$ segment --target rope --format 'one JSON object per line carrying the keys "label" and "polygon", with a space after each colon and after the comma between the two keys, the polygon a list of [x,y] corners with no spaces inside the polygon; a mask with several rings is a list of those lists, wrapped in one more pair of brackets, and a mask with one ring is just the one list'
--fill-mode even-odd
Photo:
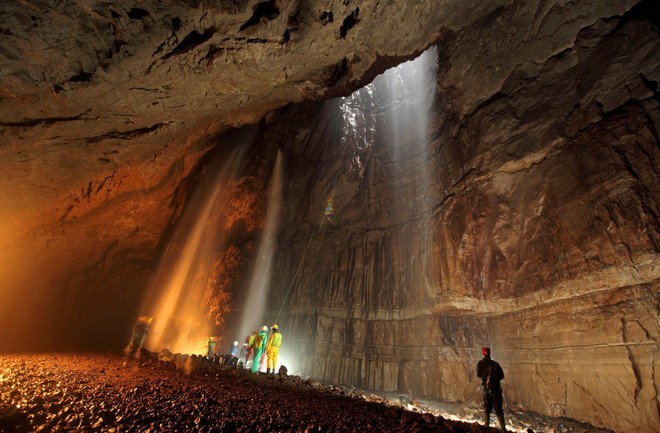
{"label": "rope", "polygon": [[[313,236],[310,234],[306,247],[302,255],[295,273],[290,284],[286,294],[283,300],[275,320],[274,323],[277,323],[281,313],[284,305],[289,295],[293,285],[299,272],[301,268],[305,257]],[[318,227],[320,227],[326,219],[324,218],[321,223]]]}
{"label": "rope", "polygon": [[[283,300],[275,320],[274,323],[277,323],[278,321],[284,305],[289,295],[293,285],[300,270],[313,236],[314,232],[311,232],[306,246],[295,273],[290,284],[286,294]],[[333,185],[330,197],[330,201],[334,199],[336,186],[338,182],[338,178],[336,178]],[[325,222],[327,217],[329,221],[329,215],[325,215],[325,211],[321,221],[321,222],[316,228],[316,232]],[[334,212],[334,202],[333,204],[333,214]]]}

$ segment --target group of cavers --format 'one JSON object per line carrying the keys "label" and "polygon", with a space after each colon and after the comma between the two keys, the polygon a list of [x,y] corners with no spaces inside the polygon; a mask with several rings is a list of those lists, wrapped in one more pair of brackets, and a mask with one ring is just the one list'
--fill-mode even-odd
{"label": "group of cavers", "polygon": [[[221,356],[216,355],[217,337],[209,337],[207,341],[207,359],[214,361],[222,359],[223,364],[249,369],[253,372],[264,371],[268,373],[274,373],[277,365],[280,348],[282,344],[282,335],[277,324],[273,324],[270,334],[267,326],[263,326],[260,332],[254,331],[246,338],[243,346],[239,349],[237,340],[233,344],[229,355]],[[124,352],[129,356],[134,356],[143,348],[148,335],[153,318],[149,316],[140,316],[134,327],[130,342]]]}
{"label": "group of cavers", "polygon": [[[238,347],[238,341],[234,341],[230,354],[223,358],[223,363],[242,368],[249,369],[254,373],[265,370],[267,374],[274,374],[282,341],[282,336],[276,323],[270,329],[270,334],[267,326],[263,326],[260,332],[254,331],[248,336],[240,349]],[[213,340],[209,338],[208,347],[208,358],[212,358],[215,351],[215,344]]]}
{"label": "group of cavers", "polygon": [[[223,359],[223,363],[249,369],[254,373],[261,371],[266,367],[266,373],[274,374],[282,341],[282,337],[277,324],[273,324],[270,334],[267,326],[263,326],[260,332],[254,331],[248,336],[239,351],[238,342],[234,341],[230,354]],[[504,379],[504,374],[500,364],[491,358],[491,351],[489,347],[482,347],[482,358],[478,363],[476,369],[477,377],[481,379],[483,391],[484,413],[484,426],[490,426],[490,414],[495,411],[501,431],[506,431],[503,410],[503,397],[500,381]],[[127,354],[133,354],[142,347],[148,331],[151,319],[147,321],[140,320],[135,328],[131,342],[127,349]],[[215,339],[209,338],[207,355],[209,359],[215,357]]]}

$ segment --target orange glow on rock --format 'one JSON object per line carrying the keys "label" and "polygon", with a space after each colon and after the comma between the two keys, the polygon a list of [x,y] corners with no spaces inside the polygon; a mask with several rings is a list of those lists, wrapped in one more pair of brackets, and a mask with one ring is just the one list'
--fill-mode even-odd
{"label": "orange glow on rock", "polygon": [[216,326],[220,326],[223,324],[226,314],[230,312],[231,296],[228,290],[231,283],[237,279],[239,269],[239,260],[240,254],[238,249],[234,246],[230,246],[224,256],[224,260],[218,259],[214,260],[207,287],[205,302],[209,308],[209,316],[213,319]]}
{"label": "orange glow on rock", "polygon": [[169,244],[166,248],[151,286],[142,313],[155,317],[147,344],[148,349],[159,351],[166,348],[174,353],[205,354],[206,342],[214,326],[229,310],[230,297],[225,288],[228,283],[224,282],[223,275],[229,267],[216,257],[220,254],[232,260],[236,253],[223,254],[228,242],[228,230],[223,229],[223,218],[233,191],[232,185],[237,177],[244,151],[240,151],[207,170],[214,175],[212,179],[195,191],[180,218]]}
{"label": "orange glow on rock", "polygon": [[246,232],[251,232],[257,228],[258,222],[255,217],[255,209],[258,209],[258,204],[262,198],[262,194],[255,190],[250,179],[243,179],[235,188],[236,194],[228,203],[224,228],[231,229],[237,222],[244,222]]}

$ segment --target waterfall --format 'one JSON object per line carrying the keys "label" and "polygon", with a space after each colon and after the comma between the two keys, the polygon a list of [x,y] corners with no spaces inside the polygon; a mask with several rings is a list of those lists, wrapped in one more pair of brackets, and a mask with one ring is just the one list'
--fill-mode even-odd
{"label": "waterfall", "polygon": [[410,218],[415,209],[426,209],[414,199],[428,199],[428,190],[430,178],[427,147],[429,143],[429,116],[435,93],[435,66],[437,62],[437,50],[435,47],[426,51],[417,58],[390,69],[374,80],[374,85],[385,95],[389,122],[384,126],[390,141],[388,145],[392,151],[393,168],[402,172],[414,169],[419,174],[413,188],[415,193],[396,201],[398,217]]}
{"label": "waterfall", "polygon": [[420,302],[432,295],[430,279],[429,254],[432,244],[429,222],[433,204],[437,202],[433,195],[433,174],[431,156],[428,151],[432,139],[430,135],[431,124],[430,119],[436,93],[436,68],[438,56],[437,50],[434,46],[415,59],[401,64],[376,77],[372,83],[340,100],[343,152],[352,152],[350,171],[361,176],[370,167],[369,177],[370,201],[363,211],[378,219],[378,223],[393,227],[399,227],[403,241],[397,244],[400,251],[391,252],[396,259],[393,265],[398,271],[390,289],[401,294],[403,302]]}
{"label": "waterfall", "polygon": [[256,330],[265,325],[272,326],[263,322],[266,302],[270,287],[273,257],[275,252],[276,236],[278,231],[278,227],[282,197],[282,188],[283,166],[281,152],[278,152],[269,186],[267,212],[264,226],[258,242],[257,254],[249,285],[248,293],[239,330],[239,340],[244,339],[252,330]]}
{"label": "waterfall", "polygon": [[342,120],[342,143],[354,143],[355,148],[350,149],[346,145],[346,151],[353,152],[353,160],[351,170],[361,172],[366,152],[377,147],[379,157],[390,172],[390,177],[397,180],[411,178],[408,174],[413,170],[415,174],[413,185],[398,185],[397,188],[410,187],[414,193],[395,201],[394,217],[398,220],[408,220],[418,212],[427,210],[425,204],[417,202],[420,198],[427,202],[430,177],[429,156],[427,150],[429,142],[430,111],[434,103],[436,66],[438,57],[437,48],[432,47],[413,60],[401,64],[388,70],[376,77],[372,83],[344,98],[340,98],[340,109]]}
{"label": "waterfall", "polygon": [[248,146],[242,146],[232,151],[229,156],[218,155],[205,170],[207,182],[201,182],[184,209],[160,262],[157,271],[148,291],[142,310],[143,314],[154,318],[147,343],[148,349],[156,351],[166,348],[173,353],[204,354],[206,341],[212,330],[212,322],[209,318],[209,309],[205,302],[205,296],[212,262],[218,251],[223,251],[227,245],[227,235],[220,221],[229,198],[228,190],[232,182],[238,175]]}

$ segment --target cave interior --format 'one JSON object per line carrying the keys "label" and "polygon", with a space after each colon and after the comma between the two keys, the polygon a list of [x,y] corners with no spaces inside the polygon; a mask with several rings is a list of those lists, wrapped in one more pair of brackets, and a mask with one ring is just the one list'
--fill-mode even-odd
{"label": "cave interior", "polygon": [[203,354],[212,335],[221,354],[254,330],[277,323],[284,337],[279,361],[291,372],[335,384],[454,402],[480,403],[481,395],[474,369],[485,345],[506,371],[504,394],[508,405],[548,416],[570,418],[616,431],[659,432],[660,306],[660,6],[653,0],[522,1],[228,0],[68,1],[3,2],[0,6],[0,306],[0,353],[123,350],[139,317],[153,317],[146,348]]}

